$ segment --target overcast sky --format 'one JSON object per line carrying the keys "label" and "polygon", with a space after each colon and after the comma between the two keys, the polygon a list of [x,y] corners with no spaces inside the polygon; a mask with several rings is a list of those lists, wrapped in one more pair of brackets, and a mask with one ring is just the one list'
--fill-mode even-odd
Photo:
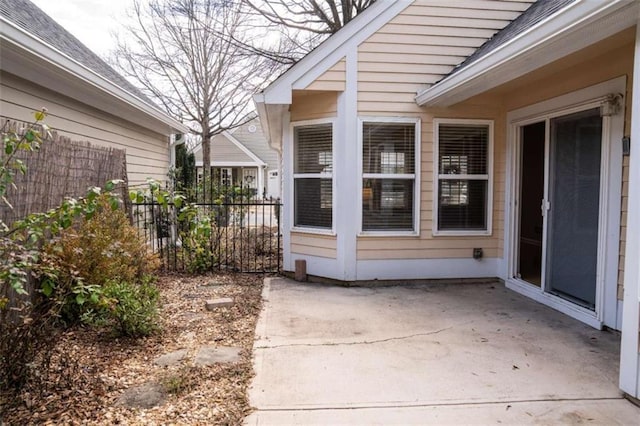
{"label": "overcast sky", "polygon": [[36,5],[96,53],[104,58],[112,48],[113,40],[112,32],[116,32],[121,28],[120,23],[127,19],[126,11],[131,8],[132,0],[30,0]]}

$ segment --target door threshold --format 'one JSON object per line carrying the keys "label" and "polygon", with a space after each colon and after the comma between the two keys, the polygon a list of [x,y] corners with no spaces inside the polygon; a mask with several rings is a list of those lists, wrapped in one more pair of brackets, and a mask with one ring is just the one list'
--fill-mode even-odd
{"label": "door threshold", "polygon": [[506,280],[505,285],[507,288],[532,299],[544,305],[556,310],[598,330],[602,330],[603,322],[597,318],[596,312],[574,304],[566,300],[552,294],[544,292],[541,288],[516,278]]}

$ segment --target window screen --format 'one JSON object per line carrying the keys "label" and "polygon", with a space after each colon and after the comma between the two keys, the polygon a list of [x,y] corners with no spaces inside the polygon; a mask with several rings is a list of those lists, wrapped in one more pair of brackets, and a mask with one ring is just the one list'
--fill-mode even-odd
{"label": "window screen", "polygon": [[333,167],[332,137],[332,123],[294,127],[294,226],[304,227],[332,229],[333,185],[332,175]]}
{"label": "window screen", "polygon": [[362,131],[363,135],[363,150],[362,154],[363,168],[363,183],[362,204],[363,208],[362,225],[363,231],[414,231],[415,216],[414,207],[415,179],[415,169],[416,123],[406,123],[364,122]]}
{"label": "window screen", "polygon": [[437,126],[438,156],[438,221],[438,230],[488,230],[488,213],[489,159],[490,129],[489,124],[441,123]]}

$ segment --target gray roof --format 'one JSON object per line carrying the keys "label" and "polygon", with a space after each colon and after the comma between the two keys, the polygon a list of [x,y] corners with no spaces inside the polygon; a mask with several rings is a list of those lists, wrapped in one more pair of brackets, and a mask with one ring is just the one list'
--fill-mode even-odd
{"label": "gray roof", "polygon": [[521,33],[527,30],[546,18],[552,15],[576,0],[537,0],[524,12],[503,29],[499,31],[490,39],[481,46],[470,56],[453,70],[449,75],[452,75],[489,54]]}
{"label": "gray roof", "polygon": [[157,107],[154,103],[137,88],[130,83],[96,54],[94,53],[49,16],[28,0],[0,0],[0,15],[41,40],[54,47],[60,51],[106,79],[152,106]]}

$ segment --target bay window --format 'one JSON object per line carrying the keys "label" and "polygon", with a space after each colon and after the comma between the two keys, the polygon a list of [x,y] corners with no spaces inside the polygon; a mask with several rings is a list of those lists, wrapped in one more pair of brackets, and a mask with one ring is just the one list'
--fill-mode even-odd
{"label": "bay window", "polygon": [[434,120],[435,182],[434,230],[435,234],[488,234],[491,230],[491,187],[493,122],[484,120]]}
{"label": "bay window", "polygon": [[293,160],[294,178],[294,227],[332,230],[333,224],[333,123],[318,123],[320,124],[298,125],[293,127],[294,145]]}
{"label": "bay window", "polygon": [[381,119],[361,120],[362,156],[362,232],[385,232],[418,233],[417,193],[419,189],[417,168],[419,144],[419,121],[412,119]]}

